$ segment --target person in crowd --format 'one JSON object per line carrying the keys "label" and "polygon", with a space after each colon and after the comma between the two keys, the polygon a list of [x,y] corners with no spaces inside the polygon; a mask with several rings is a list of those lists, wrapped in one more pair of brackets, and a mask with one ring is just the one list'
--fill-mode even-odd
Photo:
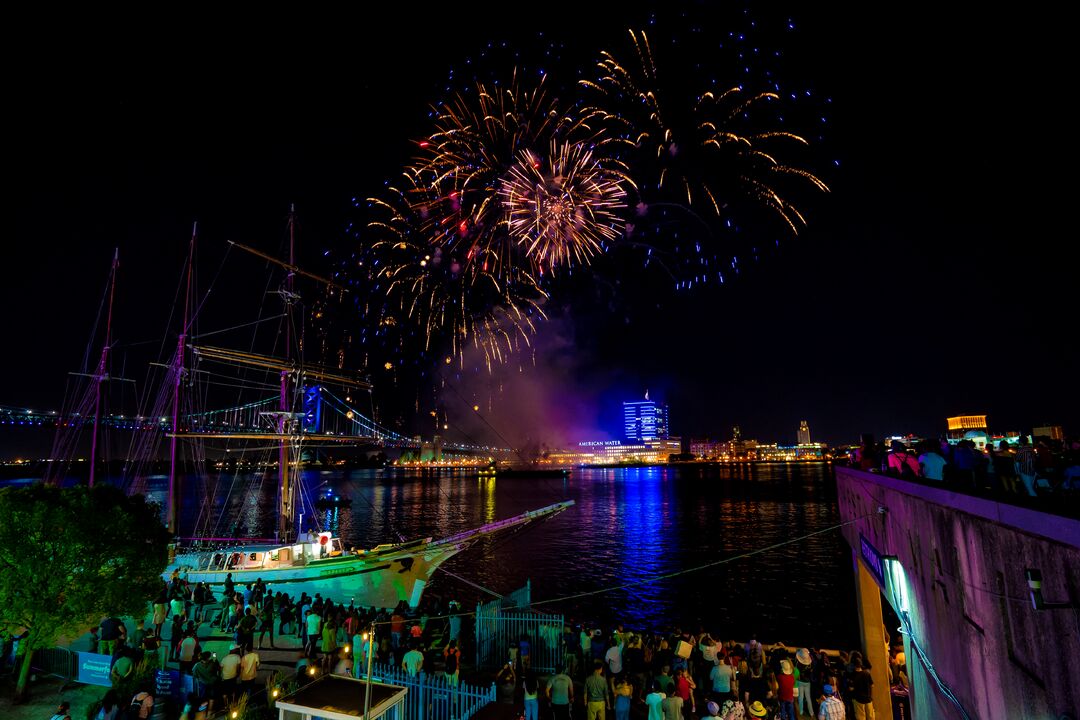
{"label": "person in crowd", "polygon": [[564,624],[563,635],[563,644],[564,652],[571,676],[575,674],[580,658],[581,649],[579,631],[572,626],[572,622],[568,622]]}
{"label": "person in crowd", "polygon": [[133,720],[148,720],[151,716],[155,702],[155,698],[149,685],[144,685],[134,694],[129,703],[129,717],[133,716]]}
{"label": "person in crowd", "polygon": [[[419,647],[417,641],[410,643],[410,649],[403,657],[401,667],[411,676],[417,676],[423,667],[424,661],[424,656]],[[516,678],[510,684],[516,684]]]}
{"label": "person in crowd", "polygon": [[[663,720],[683,720],[686,704],[683,698],[675,693],[671,695],[667,695],[662,699],[661,706]],[[676,676],[680,673],[682,669],[675,669]]]}
{"label": "person in crowd", "polygon": [[955,485],[967,489],[976,489],[975,480],[980,466],[984,459],[974,446],[974,442],[968,439],[962,439],[955,445],[951,466],[951,482]]}
{"label": "person in crowd", "polygon": [[864,667],[864,661],[861,657],[857,657],[852,661],[853,669],[851,684],[851,697],[853,712],[855,720],[874,720],[875,716],[872,695],[873,679],[868,667]]}
{"label": "person in crowd", "polygon": [[266,600],[263,604],[259,612],[259,626],[258,630],[259,634],[258,645],[259,649],[263,649],[264,644],[264,640],[269,634],[269,648],[274,649],[274,603]]}
{"label": "person in crowd", "polygon": [[120,619],[114,616],[110,616],[103,619],[100,624],[100,635],[99,650],[100,654],[111,655],[115,654],[116,648],[126,640],[126,626]]}
{"label": "person in crowd", "polygon": [[586,720],[605,720],[606,712],[611,706],[608,683],[604,676],[604,665],[602,661],[596,660],[593,664],[593,673],[585,680]]}
{"label": "person in crowd", "polygon": [[50,720],[71,720],[70,711],[70,703],[67,701],[61,701],[57,707],[56,711],[52,716]]}
{"label": "person in crowd", "polygon": [[522,673],[526,673],[531,667],[531,642],[527,634],[522,634],[518,643],[518,650],[519,666]]}
{"label": "person in crowd", "polygon": [[1002,439],[995,450],[993,444],[988,444],[989,461],[992,466],[996,489],[1002,492],[1013,494],[1017,493],[1019,480],[1016,474],[1013,453],[1007,441]]}
{"label": "person in crowd", "polygon": [[168,605],[167,586],[163,580],[160,588],[152,603],[152,622],[156,634],[161,637],[164,623],[168,616]]}
{"label": "person in crowd", "polygon": [[110,688],[101,700],[101,705],[93,720],[117,720],[120,711],[119,696],[115,688]]}
{"label": "person in crowd", "polygon": [[117,649],[117,654],[114,658],[110,672],[110,680],[115,685],[127,680],[133,673],[135,665],[130,649],[123,647]]}
{"label": "person in crowd", "polygon": [[310,656],[314,654],[320,643],[321,639],[322,617],[316,612],[308,608],[304,624],[306,627],[305,632],[307,641],[304,646],[306,653]]}
{"label": "person in crowd", "polygon": [[192,674],[195,681],[195,692],[199,700],[207,701],[208,710],[212,712],[214,702],[218,694],[221,671],[217,661],[211,652],[203,651],[200,656],[199,662],[193,667]]}
{"label": "person in crowd", "polygon": [[792,662],[786,657],[780,660],[780,671],[776,676],[777,685],[776,696],[779,703],[781,720],[797,720],[795,709],[796,680]]}
{"label": "person in crowd", "polygon": [[615,720],[629,720],[633,694],[634,694],[634,687],[627,673],[623,673],[616,678],[614,683],[615,703],[614,701]]}
{"label": "person in crowd", "polygon": [[209,701],[200,699],[196,693],[189,693],[186,700],[183,710],[181,712],[179,720],[207,720],[209,716]]}
{"label": "person in crowd", "polygon": [[240,692],[249,696],[255,691],[258,674],[261,663],[261,659],[258,653],[254,649],[253,644],[249,644],[243,648],[239,672],[239,680],[238,684]]}
{"label": "person in crowd", "polygon": [[795,666],[797,713],[809,717],[814,717],[814,711],[811,691],[812,661],[810,650],[804,647],[799,649],[796,653],[796,662]]}
{"label": "person in crowd", "polygon": [[328,612],[329,617],[325,618],[322,625],[321,634],[321,650],[323,661],[324,670],[329,671],[333,659],[337,651],[337,625],[332,613]]}
{"label": "person in crowd", "polygon": [[710,669],[709,677],[713,698],[720,702],[734,696],[736,690],[735,675],[735,670],[729,662],[729,657],[726,650],[721,650],[717,656],[714,666]]}
{"label": "person in crowd", "polygon": [[623,648],[614,635],[611,639],[610,645],[605,652],[604,659],[606,666],[606,673],[609,683],[609,691],[614,692],[614,679],[621,674],[623,670]]}
{"label": "person in crowd", "polygon": [[744,720],[745,716],[744,705],[737,700],[733,699],[725,700],[721,707],[719,716],[724,720]]}
{"label": "person in crowd", "polygon": [[846,711],[843,702],[835,695],[834,686],[830,684],[823,685],[823,696],[820,703],[817,715],[817,720],[846,720]]}
{"label": "person in crowd", "polygon": [[688,716],[697,714],[695,696],[696,684],[688,670],[684,668],[679,668],[675,673],[675,689],[674,694],[682,699],[684,708],[683,713]]}
{"label": "person in crowd", "polygon": [[[513,704],[517,685],[517,674],[515,668],[515,664],[512,660],[508,660],[500,669],[495,680],[498,691],[498,701],[503,704]],[[406,653],[407,658],[410,653]]]}
{"label": "person in crowd", "polygon": [[662,692],[659,684],[654,681],[650,691],[646,696],[645,703],[648,711],[647,716],[647,720],[664,720],[663,709],[663,702],[666,698],[666,694]]}
{"label": "person in crowd", "polygon": [[[552,676],[546,687],[545,694],[552,711],[554,720],[569,720],[571,707],[574,699],[574,684],[567,672],[568,668],[564,667],[562,671]],[[655,719],[650,720],[662,720],[658,715]]]}
{"label": "person in crowd", "polygon": [[886,459],[887,473],[898,477],[917,477],[920,472],[920,466],[917,459],[900,440],[893,439],[891,443],[891,449]]}
{"label": "person in crowd", "polygon": [[194,629],[186,629],[178,646],[176,657],[179,664],[179,669],[182,674],[191,674],[195,663],[201,652],[201,648],[196,635]]}
{"label": "person in crowd", "polygon": [[882,460],[872,434],[864,433],[861,437],[860,446],[855,451],[853,459],[855,467],[861,470],[872,472],[880,472]]}
{"label": "person in crowd", "polygon": [[220,661],[220,679],[219,690],[220,696],[226,705],[231,704],[236,697],[238,688],[239,674],[241,662],[241,648],[234,644],[225,656]]}
{"label": "person in crowd", "polygon": [[524,720],[539,720],[539,683],[535,672],[530,669],[526,669],[524,679],[522,684],[523,688],[523,694]]}
{"label": "person in crowd", "polygon": [[452,686],[458,686],[460,675],[460,651],[457,645],[457,639],[451,639],[444,650],[444,671],[448,684]]}
{"label": "person in crowd", "polygon": [[347,647],[343,646],[337,650],[337,660],[331,671],[332,674],[342,676],[352,676],[354,663],[351,653],[349,653]]}
{"label": "person in crowd", "polygon": [[243,647],[254,644],[254,637],[255,631],[258,625],[258,619],[255,614],[252,607],[248,606],[244,608],[243,614],[236,626],[235,638],[235,642]]}
{"label": "person in crowd", "polygon": [[1022,435],[1019,439],[1018,445],[1014,460],[1014,468],[1021,481],[1024,490],[1028,496],[1033,497],[1037,496],[1035,483],[1036,475],[1035,452],[1026,436]]}

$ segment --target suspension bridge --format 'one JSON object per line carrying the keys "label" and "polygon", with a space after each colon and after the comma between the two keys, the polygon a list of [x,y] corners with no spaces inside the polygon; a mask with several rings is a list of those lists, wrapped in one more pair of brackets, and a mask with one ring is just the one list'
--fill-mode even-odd
{"label": "suspension bridge", "polygon": [[[55,411],[0,405],[0,426],[19,426],[52,429],[90,428],[96,421],[99,427],[136,432],[150,432],[226,440],[277,440],[286,439],[306,445],[315,444],[349,446],[374,449],[390,448],[404,450],[419,450],[433,441],[423,441],[419,435],[410,437],[388,428],[371,419],[351,402],[351,398],[341,397],[324,386],[314,385],[303,388],[302,406],[297,413],[288,413],[287,433],[279,433],[280,397],[276,394],[236,406],[180,415],[175,429],[170,416],[107,414],[95,419],[94,414],[74,412],[67,414]],[[513,449],[488,445],[446,442],[440,439],[439,446],[444,451],[467,455],[505,455],[513,453]]]}

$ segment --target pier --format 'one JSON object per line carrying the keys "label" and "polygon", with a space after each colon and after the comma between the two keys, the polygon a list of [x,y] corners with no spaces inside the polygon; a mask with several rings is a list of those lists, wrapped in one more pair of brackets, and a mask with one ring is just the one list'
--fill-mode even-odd
{"label": "pier", "polygon": [[[842,467],[836,468],[839,514],[847,523],[842,532],[851,549],[862,637],[874,674],[874,703],[879,713],[889,706],[889,665],[881,630],[902,635],[910,685],[912,716],[915,720],[1005,717],[1015,720],[1055,717],[1080,707],[1080,688],[1065,670],[1080,653],[1080,574],[1080,520],[1059,502],[1027,502],[1023,497],[981,497],[930,481],[908,480]],[[883,626],[883,602],[900,619],[900,628]]]}

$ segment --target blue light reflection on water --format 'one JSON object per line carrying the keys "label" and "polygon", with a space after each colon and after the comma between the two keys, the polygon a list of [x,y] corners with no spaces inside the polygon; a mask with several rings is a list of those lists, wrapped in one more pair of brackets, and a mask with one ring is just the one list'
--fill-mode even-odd
{"label": "blue light reflection on water", "polygon": [[[556,517],[516,532],[487,537],[445,564],[452,573],[498,592],[509,592],[531,579],[535,601],[608,591],[540,606],[578,618],[607,622],[622,620],[631,627],[703,623],[727,636],[747,638],[751,633],[792,644],[852,645],[857,642],[850,550],[837,532],[823,534],[758,555],[722,564],[715,563],[837,524],[835,486],[830,466],[822,464],[762,464],[712,467],[670,468],[576,469],[570,477],[482,479],[468,473],[392,472],[367,470],[302,476],[307,487],[322,483],[351,498],[351,506],[338,509],[338,530],[348,546],[367,547],[404,538],[440,537],[565,499],[575,499],[575,506]],[[438,573],[429,591],[471,604],[481,594],[448,574]],[[713,566],[689,574],[682,571],[706,565]]]}
{"label": "blue light reflection on water", "polygon": [[[822,464],[764,464],[681,468],[575,469],[570,477],[482,479],[466,472],[304,471],[300,477],[310,499],[330,489],[351,501],[351,506],[315,512],[321,526],[339,533],[347,546],[364,547],[418,537],[441,537],[565,499],[575,499],[575,506],[557,516],[516,531],[482,539],[444,565],[452,573],[496,592],[508,592],[531,580],[534,601],[584,596],[539,606],[581,620],[624,623],[631,628],[702,624],[725,637],[746,638],[754,632],[764,641],[853,647],[858,643],[850,551],[837,531],[826,533],[750,557],[715,563],[835,525],[838,521],[832,467]],[[276,480],[271,473],[228,476],[186,484],[182,531],[188,535],[202,513],[209,512],[222,536],[229,533],[228,519],[240,515],[250,536],[271,536],[275,528]],[[473,604],[482,593],[445,573],[437,573],[427,592]],[[212,508],[199,508],[202,488],[215,492]],[[164,498],[164,478],[151,482],[151,497]],[[311,510],[304,517],[304,530],[312,526]],[[692,573],[682,571],[706,565],[712,566]]]}

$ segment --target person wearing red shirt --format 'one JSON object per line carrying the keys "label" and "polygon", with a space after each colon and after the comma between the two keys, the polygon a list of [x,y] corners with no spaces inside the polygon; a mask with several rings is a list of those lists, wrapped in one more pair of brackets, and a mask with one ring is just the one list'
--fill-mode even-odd
{"label": "person wearing red shirt", "polygon": [[675,680],[675,694],[682,698],[684,702],[684,713],[691,713],[696,714],[696,708],[693,690],[697,688],[695,683],[687,671],[683,668],[676,669]]}
{"label": "person wearing red shirt", "polygon": [[777,676],[777,698],[780,704],[780,716],[782,720],[798,720],[795,711],[794,703],[795,695],[795,678],[791,661],[785,658],[780,660],[780,672]]}

